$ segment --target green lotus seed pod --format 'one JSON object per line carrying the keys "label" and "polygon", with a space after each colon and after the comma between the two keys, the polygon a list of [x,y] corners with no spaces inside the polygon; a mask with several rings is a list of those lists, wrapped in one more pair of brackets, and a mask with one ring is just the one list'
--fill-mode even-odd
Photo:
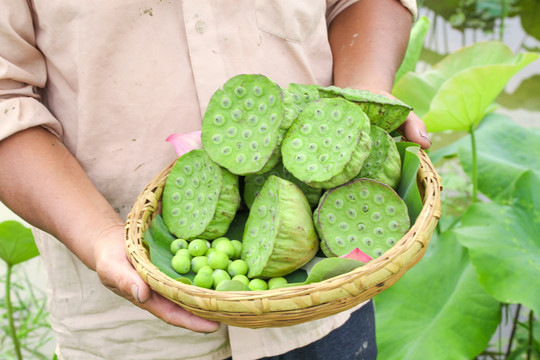
{"label": "green lotus seed pod", "polygon": [[256,173],[271,169],[279,160],[280,156],[279,147],[285,131],[284,119],[287,111],[283,99],[282,89],[270,79],[262,75],[252,74],[243,74],[232,77],[222,87],[213,94],[203,117],[201,138],[203,147],[214,161],[234,174],[241,175]]}
{"label": "green lotus seed pod", "polygon": [[371,178],[381,170],[388,155],[388,151],[390,146],[387,132],[375,125],[371,125],[370,137],[371,139],[371,149],[369,155],[364,162],[361,170],[358,176],[359,177]]}
{"label": "green lotus seed pod", "polygon": [[318,238],[311,217],[312,213],[306,198],[299,188],[293,183],[272,175],[268,179],[253,203],[245,226],[241,258],[247,263],[249,269],[248,277],[272,277],[283,276],[296,270],[311,260],[318,250]]}
{"label": "green lotus seed pod", "polygon": [[[372,179],[378,181],[391,187],[394,189],[396,189],[401,179],[401,168],[402,164],[400,155],[394,140],[389,134],[386,134],[388,141],[388,152],[386,157],[382,163],[384,165],[377,172],[366,175],[364,177]],[[362,175],[362,172],[359,174]]]}
{"label": "green lotus seed pod", "polygon": [[313,187],[328,189],[342,184],[354,178],[360,171],[365,160],[369,156],[371,145],[369,120],[360,107],[342,98],[337,97],[322,99],[307,106],[300,114],[288,131],[282,143],[282,160],[285,167],[290,173],[298,179]]}
{"label": "green lotus seed pod", "polygon": [[179,238],[188,239],[200,238],[205,239],[212,239],[225,234],[236,213],[241,201],[238,185],[238,178],[212,161],[204,150],[199,149],[191,151],[179,157],[170,172],[164,187],[162,202],[163,207],[162,214],[165,223],[171,232]]}
{"label": "green lotus seed pod", "polygon": [[250,208],[252,203],[264,184],[266,180],[271,174],[281,178],[292,182],[299,187],[306,197],[309,203],[312,208],[317,205],[322,193],[322,189],[312,187],[294,177],[290,172],[285,169],[282,162],[279,162],[273,169],[263,174],[247,175],[244,180],[244,200],[248,208]]}
{"label": "green lotus seed pod", "polygon": [[297,111],[297,115],[302,112],[307,105],[320,99],[319,90],[321,87],[317,85],[304,84],[290,83],[287,90],[291,94],[292,98],[292,107]]}
{"label": "green lotus seed pod", "polygon": [[405,203],[392,188],[376,181],[368,179],[355,179],[343,185],[326,191],[313,215],[313,220],[321,241],[321,246],[326,256],[339,256],[347,254],[356,248],[374,258],[379,257],[396,243],[408,230],[410,226],[410,220],[407,207]]}
{"label": "green lotus seed pod", "polygon": [[339,96],[356,103],[362,108],[369,118],[372,124],[376,125],[389,132],[398,128],[406,119],[412,108],[404,103],[396,99],[392,99],[382,95],[373,93],[366,90],[360,90],[349,88],[341,88],[333,86],[320,89],[321,97],[332,97]]}

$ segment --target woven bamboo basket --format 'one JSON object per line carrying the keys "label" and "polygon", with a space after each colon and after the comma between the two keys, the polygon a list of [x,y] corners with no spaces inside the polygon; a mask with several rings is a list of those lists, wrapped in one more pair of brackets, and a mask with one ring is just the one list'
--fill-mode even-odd
{"label": "woven bamboo basket", "polygon": [[195,315],[234,326],[253,328],[290,326],[329,316],[351,308],[375,296],[392,285],[423,256],[440,216],[440,202],[441,180],[425,151],[419,150],[420,166],[417,179],[423,202],[423,208],[416,221],[405,235],[386,253],[363,266],[344,274],[318,283],[264,291],[234,291],[222,292],[185,284],[168,277],[150,262],[146,248],[142,245],[142,237],[154,214],[160,211],[160,199],[167,176],[173,164],[171,164],[150,182],[137,199],[126,221],[126,241],[127,253],[131,262],[140,275],[151,288]]}

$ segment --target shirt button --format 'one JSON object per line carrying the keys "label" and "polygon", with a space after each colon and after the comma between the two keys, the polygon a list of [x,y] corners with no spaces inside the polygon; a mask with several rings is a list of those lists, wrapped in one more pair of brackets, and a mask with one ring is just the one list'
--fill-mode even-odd
{"label": "shirt button", "polygon": [[206,28],[206,25],[204,21],[197,21],[195,25],[195,30],[199,33],[204,33]]}

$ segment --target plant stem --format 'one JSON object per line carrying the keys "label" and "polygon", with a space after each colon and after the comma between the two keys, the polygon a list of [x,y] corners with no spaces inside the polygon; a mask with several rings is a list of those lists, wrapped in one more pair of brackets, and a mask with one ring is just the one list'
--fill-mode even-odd
{"label": "plant stem", "polygon": [[513,321],[511,334],[509,340],[508,347],[506,352],[505,359],[507,359],[511,353],[512,345],[516,330],[518,321],[519,319],[519,315],[521,308],[521,304],[518,304],[516,310],[515,316],[514,317],[514,321]]}
{"label": "plant stem", "polygon": [[9,322],[10,331],[14,346],[17,357],[17,359],[22,360],[22,356],[20,346],[17,335],[14,323],[13,312],[11,301],[11,297],[10,293],[11,287],[11,281],[12,265],[7,263],[7,270],[5,290],[5,297],[7,314]]}
{"label": "plant stem", "polygon": [[472,198],[472,203],[474,204],[477,200],[478,187],[477,166],[477,154],[476,145],[475,132],[472,124],[469,131],[471,137],[472,169],[472,183],[473,187]]}
{"label": "plant stem", "polygon": [[529,315],[529,330],[528,345],[527,356],[527,360],[531,360],[533,345],[533,318],[534,320],[533,312],[534,311],[530,310]]}

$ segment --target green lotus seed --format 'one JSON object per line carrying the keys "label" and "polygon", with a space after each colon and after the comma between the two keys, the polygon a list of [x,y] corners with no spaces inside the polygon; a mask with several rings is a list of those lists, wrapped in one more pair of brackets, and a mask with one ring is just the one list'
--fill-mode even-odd
{"label": "green lotus seed", "polygon": [[247,110],[251,110],[253,108],[254,104],[253,100],[251,98],[247,98],[244,104],[244,105]]}
{"label": "green lotus seed", "polygon": [[324,124],[321,124],[319,127],[319,131],[322,135],[323,134],[327,133],[329,129],[328,125]]}
{"label": "green lotus seed", "polygon": [[365,245],[370,246],[373,244],[373,240],[369,237],[365,237],[364,240],[363,239]]}
{"label": "green lotus seed", "polygon": [[307,124],[303,124],[300,128],[300,130],[303,134],[308,135],[311,133],[312,128],[310,124],[306,123]]}
{"label": "green lotus seed", "polygon": [[361,223],[357,224],[357,229],[360,231],[364,231],[366,228],[365,224]]}
{"label": "green lotus seed", "polygon": [[373,212],[371,216],[372,221],[377,222],[381,220],[382,216],[380,212]]}
{"label": "green lotus seed", "polygon": [[230,99],[227,97],[223,97],[221,102],[221,106],[224,108],[229,108],[231,105],[232,104]]}
{"label": "green lotus seed", "polygon": [[262,88],[258,86],[254,86],[252,91],[254,95],[259,96],[260,96],[264,93],[263,92]]}
{"label": "green lotus seed", "polygon": [[258,108],[260,114],[262,115],[266,113],[267,109],[267,108],[266,104],[262,103],[264,104],[260,104]]}
{"label": "green lotus seed", "polygon": [[347,215],[352,219],[356,218],[357,214],[356,210],[354,209],[348,209],[347,211]]}
{"label": "green lotus seed", "polygon": [[222,154],[226,155],[230,154],[232,150],[230,146],[224,146],[221,151],[222,153]]}
{"label": "green lotus seed", "polygon": [[218,126],[221,126],[225,121],[223,116],[221,115],[216,115],[214,118],[214,124]]}
{"label": "green lotus seed", "polygon": [[239,86],[235,88],[235,94],[239,97],[243,97],[245,95],[246,91],[244,87],[240,86]]}
{"label": "green lotus seed", "polygon": [[374,234],[379,236],[383,236],[384,234],[384,230],[382,228],[378,227],[374,229]]}

